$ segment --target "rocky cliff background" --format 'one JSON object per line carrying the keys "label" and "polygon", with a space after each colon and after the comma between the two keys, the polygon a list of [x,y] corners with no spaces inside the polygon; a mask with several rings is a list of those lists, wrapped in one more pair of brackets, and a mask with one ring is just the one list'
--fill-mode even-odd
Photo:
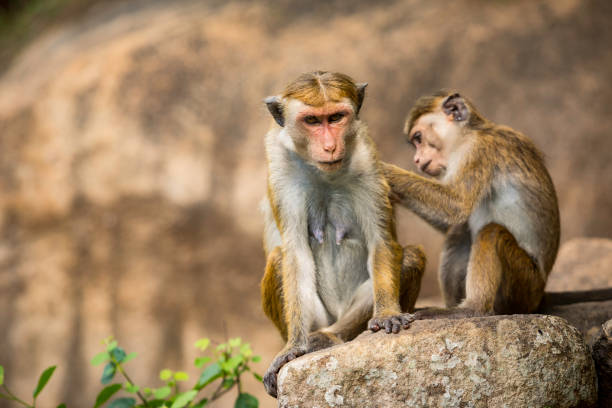
{"label": "rocky cliff background", "polygon": [[[271,120],[261,101],[304,71],[323,69],[343,72],[369,84],[363,113],[384,160],[412,168],[412,151],[402,140],[403,118],[417,97],[442,87],[455,87],[470,97],[487,117],[526,132],[544,152],[558,194],[562,218],[562,242],[578,236],[612,237],[612,89],[610,82],[612,67],[612,3],[605,0],[407,1],[172,1],[97,1],[42,31],[12,59],[3,61],[0,85],[0,362],[14,391],[29,395],[42,368],[58,363],[58,370],[42,396],[46,406],[62,401],[73,407],[93,406],[100,372],[88,362],[100,349],[100,340],[113,333],[127,350],[140,352],[131,370],[136,382],[156,385],[158,369],[191,367],[194,355],[193,341],[205,335],[222,342],[227,336],[242,336],[263,356],[260,373],[283,343],[259,307],[259,281],[264,265],[258,202],[264,193],[266,172],[262,139]],[[420,304],[440,301],[435,271],[442,237],[406,211],[400,209],[400,242],[423,243],[430,259]],[[262,407],[275,405],[253,381],[246,388],[260,398]],[[231,396],[216,406],[232,406]]]}

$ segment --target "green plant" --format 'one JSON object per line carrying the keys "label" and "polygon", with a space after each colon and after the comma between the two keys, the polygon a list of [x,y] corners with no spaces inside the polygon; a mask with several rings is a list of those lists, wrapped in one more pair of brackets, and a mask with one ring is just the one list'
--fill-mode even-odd
{"label": "green plant", "polygon": [[[4,368],[0,364],[0,385],[2,388],[3,392],[0,392],[0,397],[3,398],[14,401],[26,407],[32,408],[36,407],[36,400],[38,396],[43,389],[47,384],[49,380],[53,374],[57,366],[52,366],[47,368],[40,376],[36,387],[33,392],[32,402],[31,404],[24,401],[13,394],[4,383]],[[57,408],[65,408],[64,404],[60,404]]]}
{"label": "green plant", "polygon": [[[127,354],[112,337],[104,340],[105,350],[94,357],[91,362],[94,366],[105,363],[100,383],[105,386],[96,397],[94,408],[102,407],[121,390],[134,396],[120,397],[107,404],[105,408],[201,408],[235,388],[238,392],[234,408],[258,408],[258,400],[250,394],[244,392],[240,376],[248,371],[260,382],[263,378],[251,369],[250,364],[258,362],[260,357],[254,355],[248,342],[244,344],[240,338],[229,339],[228,342],[217,345],[211,356],[203,355],[195,359],[194,364],[201,372],[197,381],[189,388],[184,391],[181,390],[181,385],[189,381],[189,375],[184,371],[161,370],[159,377],[165,384],[157,388],[143,387],[136,385],[125,370],[124,365],[136,357],[136,353]],[[4,391],[0,393],[0,398],[12,400],[28,408],[36,408],[36,399],[54,373],[56,366],[49,367],[41,375],[34,391],[31,405],[16,396],[4,385],[4,368],[0,365],[0,387]],[[195,346],[203,353],[209,348],[211,342],[206,337],[195,342]],[[217,387],[208,396],[204,396],[204,388],[218,381]],[[118,372],[125,381],[112,383]],[[56,408],[67,408],[63,403]]]}
{"label": "green plant", "polygon": [[[254,356],[249,343],[243,343],[239,337],[231,339],[226,343],[218,344],[212,356],[202,356],[195,359],[194,364],[201,372],[197,381],[188,390],[182,391],[180,385],[190,380],[188,374],[182,371],[162,370],[159,376],[164,383],[161,387],[155,388],[137,386],[131,379],[123,366],[134,357],[135,353],[126,354],[113,338],[105,340],[106,350],[95,356],[92,360],[92,364],[97,365],[106,362],[101,379],[102,384],[107,386],[98,394],[94,408],[100,407],[116,393],[122,389],[136,396],[118,398],[109,404],[107,408],[156,408],[160,407],[169,408],[201,408],[225,394],[235,387],[237,389],[236,408],[258,408],[258,400],[250,394],[244,392],[241,381],[241,375],[248,371],[260,382],[262,377],[251,370],[250,363],[260,361],[260,356]],[[205,352],[210,344],[210,339],[204,338],[197,341],[195,345],[201,352]],[[211,394],[206,397],[201,395],[204,388],[217,380],[221,380]],[[118,372],[126,379],[123,384],[119,383],[109,384]]]}

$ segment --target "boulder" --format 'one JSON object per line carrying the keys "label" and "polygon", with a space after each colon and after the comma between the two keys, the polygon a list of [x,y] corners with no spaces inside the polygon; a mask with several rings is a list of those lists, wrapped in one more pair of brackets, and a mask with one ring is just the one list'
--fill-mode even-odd
{"label": "boulder", "polygon": [[414,322],[411,328],[398,334],[364,333],[354,341],[306,355],[287,364],[279,373],[279,407],[332,407],[341,406],[364,407],[585,407],[595,406],[597,399],[596,373],[590,351],[578,330],[562,319],[554,316],[530,315],[515,315],[457,320],[431,320]]}
{"label": "boulder", "polygon": [[599,407],[606,408],[612,406],[612,320],[608,320],[601,327],[596,337],[592,347],[592,355],[594,360],[598,378]]}

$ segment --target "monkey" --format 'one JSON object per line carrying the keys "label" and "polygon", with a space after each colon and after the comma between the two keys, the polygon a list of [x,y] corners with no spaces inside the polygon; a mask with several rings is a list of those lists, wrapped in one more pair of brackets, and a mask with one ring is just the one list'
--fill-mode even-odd
{"label": "monkey", "polygon": [[397,242],[394,214],[389,198],[389,187],[382,173],[376,149],[366,126],[358,116],[364,99],[366,83],[357,84],[346,74],[324,71],[304,73],[287,86],[282,94],[268,97],[264,101],[274,120],[264,140],[268,167],[267,193],[262,203],[266,265],[261,287],[263,310],[276,326],[286,344],[275,357],[264,376],[264,384],[268,393],[277,397],[277,373],[284,364],[304,354],[351,340],[370,326],[396,333],[409,325],[410,319],[401,312],[413,311],[425,265],[425,255],[420,247],[408,245],[402,248]]}
{"label": "monkey", "polygon": [[425,308],[411,315],[413,319],[471,317],[498,314],[530,313],[536,311],[543,297],[545,285],[558,251],[560,230],[559,211],[555,189],[540,152],[529,138],[510,127],[499,125],[483,117],[471,101],[454,91],[443,90],[419,99],[409,113],[404,128],[407,140],[415,149],[414,161],[420,172],[431,177],[425,177],[383,162],[383,170],[392,191],[392,200],[410,209],[436,229],[446,234],[441,256],[438,276],[446,308]]}

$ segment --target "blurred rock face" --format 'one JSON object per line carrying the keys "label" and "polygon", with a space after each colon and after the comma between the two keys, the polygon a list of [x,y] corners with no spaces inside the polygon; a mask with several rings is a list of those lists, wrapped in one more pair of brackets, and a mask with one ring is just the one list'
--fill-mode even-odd
{"label": "blurred rock face", "polygon": [[[563,239],[584,235],[612,236],[612,163],[609,159],[612,123],[609,80],[612,6],[606,1],[435,2],[416,0],[384,4],[327,2],[303,9],[286,3],[119,2],[99,5],[71,24],[50,30],[23,53],[0,79],[0,325],[0,360],[17,392],[30,393],[37,374],[49,364],[61,365],[45,394],[49,401],[62,400],[73,406],[91,406],[99,372],[87,363],[100,348],[99,340],[114,333],[127,348],[142,353],[132,369],[137,380],[154,385],[157,369],[190,367],[196,338],[207,335],[222,341],[226,333],[248,339],[263,356],[260,372],[282,344],[279,337],[260,309],[258,284],[264,265],[258,204],[265,191],[264,135],[270,120],[261,100],[279,91],[301,72],[322,69],[345,72],[369,85],[362,114],[380,148],[382,159],[411,168],[412,152],[401,139],[404,116],[419,95],[444,87],[457,88],[470,97],[487,117],[526,132],[546,154],[561,203]],[[429,257],[429,270],[422,292],[423,296],[438,296],[435,272],[442,237],[406,211],[400,209],[400,241],[424,244]],[[253,383],[250,388],[268,405],[261,388]]]}

